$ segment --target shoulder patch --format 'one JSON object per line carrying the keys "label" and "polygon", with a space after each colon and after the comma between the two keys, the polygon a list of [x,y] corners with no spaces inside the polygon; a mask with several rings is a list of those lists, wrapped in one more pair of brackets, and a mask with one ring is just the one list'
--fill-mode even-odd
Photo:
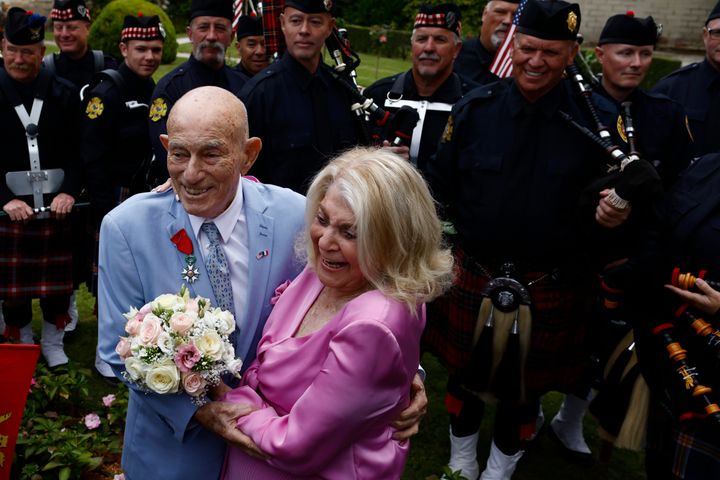
{"label": "shoulder patch", "polygon": [[618,133],[623,142],[628,143],[628,140],[624,125],[623,117],[620,115],[618,115],[616,125]]}
{"label": "shoulder patch", "polygon": [[168,112],[167,104],[164,98],[158,96],[153,102],[149,110],[149,117],[153,122],[157,122],[166,116]]}
{"label": "shoulder patch", "polygon": [[104,105],[102,101],[99,97],[95,96],[90,99],[86,107],[85,111],[86,115],[89,119],[93,120],[101,116],[104,110]]}

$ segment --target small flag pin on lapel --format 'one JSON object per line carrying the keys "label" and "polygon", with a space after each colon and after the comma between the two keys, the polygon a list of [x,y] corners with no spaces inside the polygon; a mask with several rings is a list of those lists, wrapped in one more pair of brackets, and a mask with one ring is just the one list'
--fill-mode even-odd
{"label": "small flag pin on lapel", "polygon": [[269,254],[269,250],[265,249],[267,250],[263,250],[257,253],[256,258],[257,260],[261,260],[263,258],[268,256]]}

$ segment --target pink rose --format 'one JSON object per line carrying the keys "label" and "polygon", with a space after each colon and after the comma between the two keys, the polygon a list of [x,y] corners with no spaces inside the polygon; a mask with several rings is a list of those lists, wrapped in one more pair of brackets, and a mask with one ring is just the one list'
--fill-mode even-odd
{"label": "pink rose", "polygon": [[86,415],[84,418],[84,423],[87,428],[91,430],[98,428],[100,425],[100,419],[98,415],[94,413],[93,413]]}
{"label": "pink rose", "polygon": [[203,393],[207,384],[204,378],[199,373],[193,372],[188,373],[183,373],[182,378],[183,389],[190,395],[197,396]]}
{"label": "pink rose", "polygon": [[140,321],[139,321],[135,318],[128,320],[125,327],[125,331],[130,335],[135,336],[138,334],[141,324],[142,325]]}
{"label": "pink rose", "polygon": [[116,400],[116,396],[114,394],[110,394],[103,397],[102,398],[102,402],[105,407],[111,407],[115,400]]}
{"label": "pink rose", "polygon": [[186,313],[177,312],[172,315],[170,322],[170,327],[175,331],[181,335],[185,335],[187,332],[193,325],[195,320],[193,316]]}
{"label": "pink rose", "polygon": [[154,345],[156,342],[159,335],[163,332],[161,321],[158,317],[152,314],[148,314],[144,319],[140,327],[139,335],[142,342],[147,345]]}
{"label": "pink rose", "polygon": [[127,337],[120,337],[120,340],[117,345],[115,349],[116,353],[120,356],[120,358],[124,360],[130,356],[131,356],[131,343],[129,342]]}
{"label": "pink rose", "polygon": [[185,311],[188,312],[198,313],[199,309],[198,298],[192,298],[194,299],[190,299],[185,302]]}
{"label": "pink rose", "polygon": [[201,358],[201,353],[194,344],[186,344],[179,347],[175,355],[175,364],[182,373],[188,373]]}
{"label": "pink rose", "polygon": [[144,318],[150,313],[152,312],[152,302],[145,304],[137,313],[135,317],[135,319],[139,322],[143,322]]}
{"label": "pink rose", "polygon": [[281,284],[275,289],[273,297],[271,297],[270,302],[271,305],[275,305],[286,288],[291,284],[291,280],[287,280]]}

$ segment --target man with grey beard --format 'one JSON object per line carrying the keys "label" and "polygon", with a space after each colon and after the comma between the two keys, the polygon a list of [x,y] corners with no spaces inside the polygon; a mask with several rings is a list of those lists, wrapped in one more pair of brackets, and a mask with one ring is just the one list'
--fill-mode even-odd
{"label": "man with grey beard", "polygon": [[227,90],[237,95],[247,79],[237,71],[228,67],[225,63],[225,52],[233,39],[232,26],[233,12],[231,0],[192,0],[189,22],[186,32],[193,48],[191,57],[166,75],[159,81],[153,93],[149,114],[150,136],[155,158],[151,175],[158,184],[164,182],[168,177],[165,161],[167,154],[159,139],[161,135],[167,133],[166,123],[167,117],[174,103],[188,91],[201,86],[216,86]]}
{"label": "man with grey beard", "polygon": [[468,40],[464,41],[460,53],[455,62],[454,67],[455,72],[465,78],[479,84],[489,84],[499,79],[488,70],[496,52],[505,39],[506,35],[519,4],[519,0],[490,0],[483,10],[482,24],[479,36]]}

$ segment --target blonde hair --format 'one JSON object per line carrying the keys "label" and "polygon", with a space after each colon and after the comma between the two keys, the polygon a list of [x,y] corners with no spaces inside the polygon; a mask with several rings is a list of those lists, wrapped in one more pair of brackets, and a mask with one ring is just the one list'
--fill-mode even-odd
{"label": "blonde hair", "polygon": [[386,295],[406,304],[411,312],[415,313],[419,303],[432,300],[448,289],[452,283],[453,256],[443,243],[440,221],[430,192],[420,173],[405,160],[386,150],[371,148],[355,148],[344,153],[332,161],[316,175],[308,190],[306,210],[305,252],[310,266],[314,265],[315,255],[309,229],[315,218],[319,205],[331,185],[335,185],[355,217],[359,267],[368,282]]}

